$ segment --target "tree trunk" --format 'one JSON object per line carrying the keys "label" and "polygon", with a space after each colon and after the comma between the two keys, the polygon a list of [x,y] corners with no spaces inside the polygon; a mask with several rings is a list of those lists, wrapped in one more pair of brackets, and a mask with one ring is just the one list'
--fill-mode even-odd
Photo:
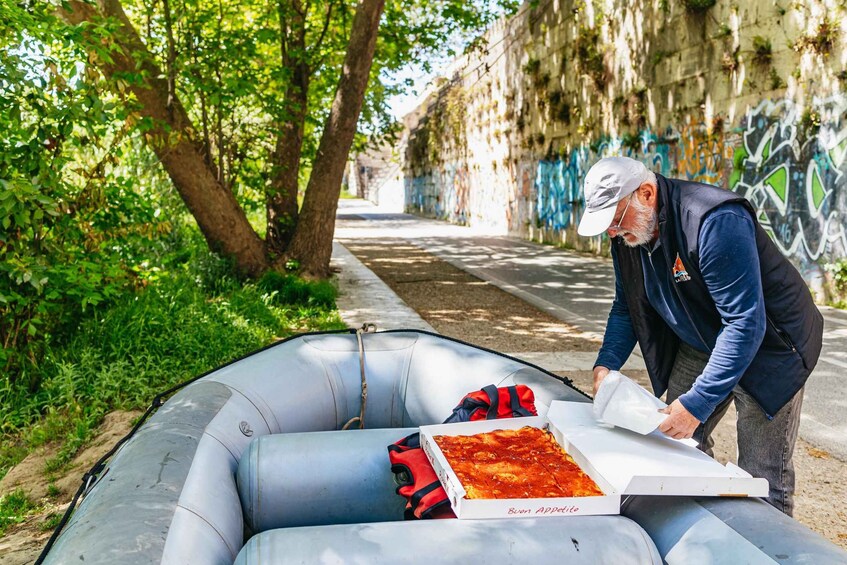
{"label": "tree trunk", "polygon": [[354,16],[350,38],[339,82],[331,110],[325,125],[306,192],[299,220],[287,256],[299,261],[302,275],[310,277],[323,278],[328,277],[337,205],[348,154],[353,142],[374,55],[380,18],[384,7],[384,0],[361,0]]}
{"label": "tree trunk", "polygon": [[276,144],[271,185],[267,200],[267,230],[266,243],[268,250],[278,255],[282,255],[290,242],[298,221],[298,196],[300,159],[303,145],[308,101],[309,75],[305,65],[299,65],[285,94],[285,107],[289,112],[288,118],[281,124]]}
{"label": "tree trunk", "polygon": [[152,136],[150,144],[204,235],[210,248],[234,260],[236,267],[247,275],[258,276],[269,267],[263,243],[250,225],[232,193],[223,187],[205,161],[203,151],[193,138],[195,130],[184,108],[175,93],[168,108],[169,90],[165,75],[154,62],[153,56],[143,43],[123,10],[119,0],[97,0],[96,6],[77,0],[70,0],[59,13],[70,24],[96,21],[102,17],[112,17],[121,25],[112,38],[121,49],[111,52],[111,61],[98,61],[97,66],[110,80],[122,74],[136,75],[142,71],[147,73],[141,85],[133,83],[128,87],[138,100],[141,116],[151,118],[155,126],[147,133]]}
{"label": "tree trunk", "polygon": [[299,173],[308,107],[308,97],[311,75],[311,70],[306,57],[306,9],[299,0],[290,2],[279,0],[278,5],[282,65],[290,72],[290,81],[284,94],[283,107],[285,119],[280,122],[273,158],[271,185],[267,195],[266,208],[267,232],[265,244],[270,254],[279,257],[283,255],[291,240],[298,220],[298,205]]}

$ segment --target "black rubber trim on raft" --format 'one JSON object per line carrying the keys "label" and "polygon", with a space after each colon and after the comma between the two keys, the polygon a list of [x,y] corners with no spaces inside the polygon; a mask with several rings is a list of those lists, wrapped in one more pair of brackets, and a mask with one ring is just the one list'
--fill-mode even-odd
{"label": "black rubber trim on raft", "polygon": [[[340,334],[356,334],[357,328],[346,328],[348,329],[311,332],[295,334],[244,355],[170,388],[154,397],[150,405],[129,433],[122,438],[83,475],[80,487],[74,496],[65,513],[34,564],[41,565],[69,519],[80,498],[87,489],[96,483],[105,466],[105,462],[114,455],[121,446],[128,441],[155,411],[175,392],[221,369],[264,351],[301,337]],[[493,354],[531,367],[559,381],[589,399],[593,398],[573,384],[572,380],[555,374],[532,363],[507,355],[503,353],[430,331],[413,329],[393,329],[375,333],[415,333],[427,335],[450,341]]]}
{"label": "black rubber trim on raft", "polygon": [[592,401],[593,397],[583,391],[576,386],[571,379],[557,375],[535,364],[503,353],[495,350],[469,343],[459,339],[432,332],[426,330],[408,329],[394,329],[377,332],[378,333],[418,333],[433,336],[464,345],[502,357],[528,366],[538,370],[547,375],[559,381]]}

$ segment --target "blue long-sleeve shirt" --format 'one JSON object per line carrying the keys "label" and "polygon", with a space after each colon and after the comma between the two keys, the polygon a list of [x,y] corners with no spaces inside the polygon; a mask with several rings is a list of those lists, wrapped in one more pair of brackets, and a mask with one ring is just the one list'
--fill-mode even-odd
{"label": "blue long-sleeve shirt", "polygon": [[[742,205],[733,203],[719,206],[704,218],[699,235],[699,267],[710,295],[722,319],[723,327],[714,343],[705,343],[685,311],[673,284],[672,265],[668,265],[662,249],[657,245],[651,249],[641,248],[645,287],[650,304],[681,339],[693,347],[705,352],[711,351],[709,362],[690,390],[678,398],[683,406],[701,422],[705,422],[721,401],[727,397],[738,382],[758,350],[765,335],[766,318],[753,220]],[[609,316],[603,343],[595,364],[619,370],[631,353],[636,342],[618,266],[615,260],[616,290],[615,297]]]}

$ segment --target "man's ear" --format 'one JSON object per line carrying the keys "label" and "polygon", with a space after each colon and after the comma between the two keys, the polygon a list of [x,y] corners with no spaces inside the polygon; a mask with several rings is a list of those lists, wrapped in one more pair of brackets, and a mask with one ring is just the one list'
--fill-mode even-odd
{"label": "man's ear", "polygon": [[639,198],[641,202],[651,207],[655,207],[658,197],[658,191],[656,185],[650,182],[644,182],[638,187]]}

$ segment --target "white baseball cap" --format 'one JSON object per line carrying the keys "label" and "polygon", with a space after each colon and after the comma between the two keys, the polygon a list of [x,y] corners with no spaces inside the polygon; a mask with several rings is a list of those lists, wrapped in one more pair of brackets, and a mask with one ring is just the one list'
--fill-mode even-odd
{"label": "white baseball cap", "polygon": [[584,194],[586,205],[585,211],[580,221],[577,231],[580,236],[593,236],[601,234],[608,229],[614,219],[617,203],[638,189],[645,182],[651,179],[649,171],[644,164],[639,161],[626,157],[607,157],[594,164],[589,170],[585,177],[584,184]]}

